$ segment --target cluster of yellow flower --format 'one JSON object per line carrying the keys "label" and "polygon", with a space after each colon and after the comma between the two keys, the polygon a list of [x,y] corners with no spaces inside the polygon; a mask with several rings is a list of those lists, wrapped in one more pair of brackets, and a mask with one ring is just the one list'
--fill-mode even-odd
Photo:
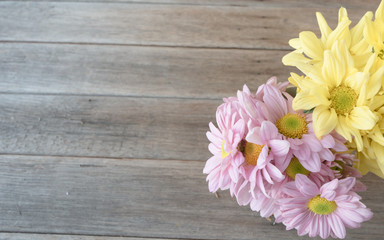
{"label": "cluster of yellow flower", "polygon": [[308,110],[313,109],[313,126],[316,136],[320,138],[334,130],[348,140],[350,149],[355,151],[360,161],[356,167],[364,174],[370,171],[384,179],[384,65],[384,0],[383,0],[375,13],[367,12],[354,27],[350,27],[351,22],[344,7],[340,9],[337,27],[333,31],[328,25],[321,13],[316,14],[321,34],[320,40],[313,32],[305,31],[300,33],[299,38],[291,39],[289,43],[295,50],[284,56],[283,61],[284,65],[295,66],[306,75],[300,76],[292,72],[289,81],[298,89],[292,105],[295,110],[303,109]]}

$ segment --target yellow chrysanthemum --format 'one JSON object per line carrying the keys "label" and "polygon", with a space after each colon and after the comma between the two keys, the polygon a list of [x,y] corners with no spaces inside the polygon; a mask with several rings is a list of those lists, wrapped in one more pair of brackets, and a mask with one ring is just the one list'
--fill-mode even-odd
{"label": "yellow chrysanthemum", "polygon": [[292,73],[289,81],[298,88],[297,94],[293,101],[293,107],[295,110],[302,109],[310,109],[314,108],[313,115],[313,126],[316,136],[320,138],[335,129],[341,135],[350,142],[354,140],[359,151],[363,150],[361,131],[372,129],[378,120],[378,116],[369,107],[369,100],[375,96],[380,89],[380,85],[375,85],[381,78],[384,72],[384,67],[372,74],[370,72],[370,66],[373,64],[366,64],[364,72],[358,72],[354,65],[353,59],[344,40],[334,42],[331,50],[324,50],[324,59],[322,67],[317,66],[307,63],[298,63],[297,67],[301,69],[307,77],[301,77],[296,74]]}
{"label": "yellow chrysanthemum", "polygon": [[[375,19],[373,22],[371,18],[366,18],[365,28],[363,33],[364,39],[367,43],[372,53],[376,56],[373,65],[372,70],[378,69],[384,66],[384,1],[382,1],[375,13]],[[381,85],[384,87],[384,80]]]}
{"label": "yellow chrysanthemum", "polygon": [[283,61],[284,65],[294,66],[299,68],[298,63],[309,63],[315,66],[319,66],[321,67],[324,61],[324,53],[326,50],[330,50],[336,41],[344,40],[347,48],[350,52],[354,60],[356,68],[360,71],[360,68],[363,68],[368,59],[372,54],[368,44],[363,38],[363,33],[366,22],[372,18],[372,12],[367,12],[361,19],[356,26],[351,29],[349,29],[351,22],[348,17],[347,12],[345,8],[340,8],[339,13],[339,18],[337,27],[333,30],[329,27],[322,14],[317,11],[316,15],[321,34],[320,40],[312,31],[304,31],[299,34],[299,38],[291,39],[288,43],[296,50],[284,56]]}

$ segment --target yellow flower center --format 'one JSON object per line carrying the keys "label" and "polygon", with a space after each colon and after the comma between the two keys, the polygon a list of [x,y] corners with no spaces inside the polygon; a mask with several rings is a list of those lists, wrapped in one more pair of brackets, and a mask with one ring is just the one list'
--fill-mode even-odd
{"label": "yellow flower center", "polygon": [[334,109],[335,109],[336,113],[339,114],[346,114],[351,112],[355,106],[357,101],[358,97],[356,93],[352,88],[343,86],[341,86],[334,88],[330,93],[330,99],[331,103],[330,107]]}
{"label": "yellow flower center", "polygon": [[245,158],[245,161],[250,165],[256,166],[257,165],[257,161],[262,150],[264,146],[265,145],[260,145],[248,142],[244,140],[240,143],[240,150],[243,154]]}
{"label": "yellow flower center", "polygon": [[305,134],[308,132],[307,123],[304,117],[298,114],[289,113],[284,116],[278,120],[277,119],[276,126],[280,133],[289,138],[301,138],[303,134]]}
{"label": "yellow flower center", "polygon": [[299,161],[296,157],[293,157],[290,162],[286,170],[285,170],[287,174],[290,178],[294,180],[297,173],[298,174],[302,174],[308,176],[310,172],[311,171],[309,171],[303,167]]}
{"label": "yellow flower center", "polygon": [[318,196],[312,198],[308,201],[307,205],[310,210],[316,214],[325,215],[327,215],[331,213],[336,210],[337,206],[336,202],[334,201],[329,201],[325,198],[320,197],[320,195],[316,195]]}
{"label": "yellow flower center", "polygon": [[223,159],[229,155],[230,153],[231,152],[227,153],[224,149],[225,142],[224,139],[222,145],[221,149],[222,159]]}

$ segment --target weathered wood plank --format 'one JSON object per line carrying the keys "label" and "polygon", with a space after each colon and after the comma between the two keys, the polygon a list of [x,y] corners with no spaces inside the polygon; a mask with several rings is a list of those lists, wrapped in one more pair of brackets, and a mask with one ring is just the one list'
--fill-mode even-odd
{"label": "weathered wood plank", "polygon": [[205,160],[209,157],[208,144],[205,133],[208,129],[208,123],[215,120],[215,108],[222,102],[217,100],[200,100],[178,99],[139,98],[80,96],[20,95],[6,94],[0,96],[0,137],[0,153],[25,154],[79,156],[93,156],[168,159]]}
{"label": "weathered wood plank", "polygon": [[[59,42],[125,44],[144,45],[179,46],[235,48],[289,49],[288,40],[297,36],[301,30],[312,30],[318,33],[315,15],[316,8],[290,8],[278,7],[274,8],[209,6],[194,6],[146,4],[71,3],[53,2],[49,3],[41,2],[0,2],[0,21],[3,25],[0,29],[0,41],[24,41]],[[366,10],[373,10],[362,4],[361,8],[350,10],[351,19],[355,20],[363,15]],[[327,9],[325,14],[335,25],[338,8]]]}
{"label": "weathered wood plank", "polygon": [[[254,6],[267,8],[276,7],[286,7],[290,8],[294,7],[303,8],[314,8],[314,7],[323,9],[326,8],[337,8],[341,6],[348,8],[361,8],[364,4],[364,7],[372,10],[377,8],[380,0],[367,0],[362,4],[361,0],[310,0],[312,1],[304,0],[267,0],[269,1],[261,0],[235,0],[237,1],[229,0],[61,0],[61,2],[102,2],[125,3],[144,3],[146,4],[150,3],[157,4],[173,4],[188,5],[192,5],[235,6]],[[52,2],[56,0],[7,0],[10,1],[27,1]]]}
{"label": "weathered wood plank", "polygon": [[[222,239],[297,239],[296,231],[285,232],[283,225],[273,226],[246,207],[239,207],[227,192],[221,194],[219,199],[208,192],[202,171],[204,163],[197,161],[121,160],[94,158],[71,158],[28,156],[4,156],[0,157],[0,218],[1,224],[0,231],[20,232],[81,234],[90,235],[127,236],[173,238]],[[348,231],[348,239],[380,239],[384,233],[381,220],[384,218],[383,197],[384,186],[379,178],[369,175],[363,179],[368,186],[368,191],[362,194],[365,202],[375,213],[374,218],[359,229]]]}
{"label": "weathered wood plank", "polygon": [[172,48],[164,47],[150,47],[56,44],[15,44],[1,43],[0,52],[5,61],[0,64],[1,79],[0,84],[0,92],[15,93],[46,93],[131,96],[157,96],[219,99],[232,95],[246,83],[250,88],[256,91],[257,87],[274,74],[281,80],[287,80],[290,71],[295,69],[282,66],[281,57],[288,52],[282,51],[259,51],[220,49]]}
{"label": "weathered wood plank", "polygon": [[73,235],[51,234],[36,234],[16,233],[0,233],[0,239],[5,240],[27,240],[25,239],[32,240],[175,240],[177,239],[153,238],[147,238],[125,237],[121,237],[95,236]]}

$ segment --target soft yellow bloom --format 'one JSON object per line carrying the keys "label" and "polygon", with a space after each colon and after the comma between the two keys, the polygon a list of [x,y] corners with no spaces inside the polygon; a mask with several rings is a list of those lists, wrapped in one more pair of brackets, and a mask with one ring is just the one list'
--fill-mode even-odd
{"label": "soft yellow bloom", "polygon": [[363,32],[367,21],[372,19],[373,13],[368,11],[352,29],[349,29],[351,22],[348,17],[347,12],[345,8],[340,8],[339,13],[339,18],[337,26],[333,31],[328,25],[322,14],[317,11],[316,15],[321,34],[320,40],[313,32],[308,31],[304,31],[299,34],[299,38],[291,39],[288,43],[296,50],[283,57],[283,64],[291,66],[297,66],[298,63],[308,63],[317,66],[322,66],[324,61],[324,53],[326,50],[330,50],[336,41],[344,40],[347,48],[350,52],[355,63],[355,67],[361,72],[360,68],[363,68],[368,59],[372,54],[372,50],[367,42],[363,38]]}
{"label": "soft yellow bloom", "polygon": [[[382,1],[375,13],[375,19],[373,22],[372,18],[366,18],[366,22],[363,34],[365,40],[368,44],[371,51],[375,56],[372,69],[373,71],[380,68],[384,66],[384,1]],[[383,87],[384,87],[384,81],[380,81]]]}
{"label": "soft yellow bloom", "polygon": [[296,74],[292,73],[289,81],[298,88],[297,94],[293,101],[293,107],[295,110],[302,109],[310,109],[314,108],[313,115],[313,126],[316,136],[320,138],[334,130],[350,142],[354,141],[359,151],[363,150],[362,131],[370,130],[374,127],[378,120],[378,116],[368,107],[371,103],[369,100],[375,96],[380,89],[380,85],[375,84],[382,76],[384,72],[384,68],[379,69],[376,73],[371,74],[369,64],[366,64],[365,71],[360,72],[355,68],[353,59],[344,40],[335,42],[330,50],[324,50],[324,62],[322,67],[308,63],[298,63],[297,67],[302,70],[307,77],[301,77]]}

